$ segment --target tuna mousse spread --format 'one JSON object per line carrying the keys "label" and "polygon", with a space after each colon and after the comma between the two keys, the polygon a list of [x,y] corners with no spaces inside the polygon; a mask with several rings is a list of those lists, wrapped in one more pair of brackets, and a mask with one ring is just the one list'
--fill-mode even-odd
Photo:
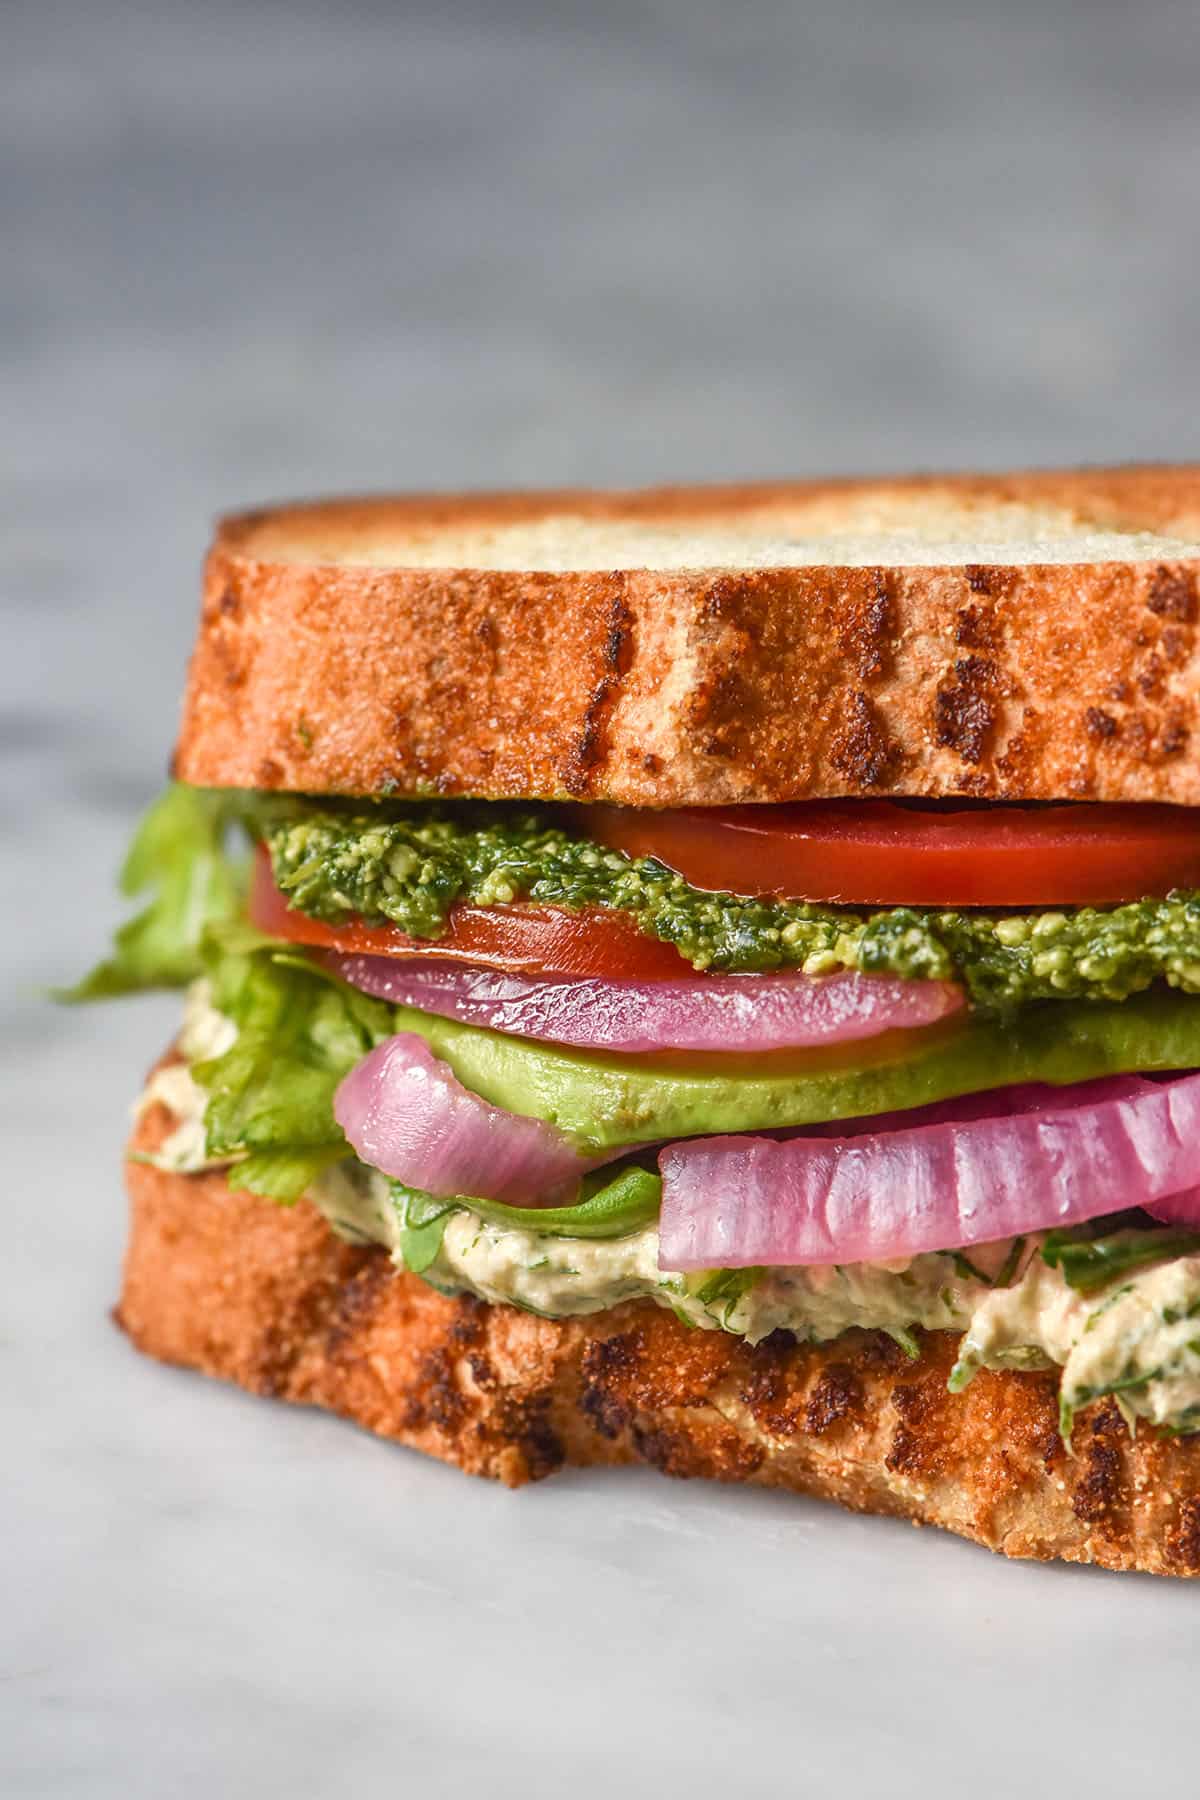
{"label": "tuna mousse spread", "polygon": [[118,1319],[141,1348],[265,1392],[333,1407],[383,1434],[514,1484],[567,1463],[650,1461],[669,1472],[765,1482],[947,1527],[1007,1553],[1181,1574],[1200,1573],[1200,1154],[1200,655],[1193,644],[1200,561],[1200,472],[1160,470],[756,488],[331,502],[226,520],[212,550],[173,779],[137,830],[122,882],[144,905],[71,999],[175,985],[185,991],[180,1032],[139,1098],[128,1166],[134,1218]]}

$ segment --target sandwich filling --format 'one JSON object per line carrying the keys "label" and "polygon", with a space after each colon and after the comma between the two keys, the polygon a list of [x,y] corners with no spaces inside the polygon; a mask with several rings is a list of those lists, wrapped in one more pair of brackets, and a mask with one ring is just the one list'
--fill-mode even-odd
{"label": "sandwich filling", "polygon": [[1158,808],[736,808],[741,818],[621,815],[614,810],[259,795],[173,786],[145,820],[126,865],[125,888],[152,896],[75,998],[187,984],[177,1060],[153,1076],[141,1103],[164,1103],[174,1124],[153,1160],[182,1173],[223,1166],[231,1183],[280,1204],[311,1201],[343,1237],[375,1244],[436,1287],[561,1318],[642,1300],[672,1309],[687,1327],[825,1341],[853,1328],[885,1331],[914,1356],[923,1330],[960,1335],[954,1387],[986,1368],[1060,1368],[1064,1434],[1078,1409],[1111,1394],[1127,1416],[1176,1433],[1200,1428],[1200,1077],[1200,870],[1186,816]]}

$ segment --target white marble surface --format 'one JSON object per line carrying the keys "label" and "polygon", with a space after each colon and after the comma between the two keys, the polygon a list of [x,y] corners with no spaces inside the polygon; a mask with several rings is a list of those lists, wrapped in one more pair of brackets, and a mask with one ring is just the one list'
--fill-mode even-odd
{"label": "white marble surface", "polygon": [[1196,1594],[1171,1584],[1003,1565],[957,1543],[768,1496],[675,1486],[650,1475],[563,1478],[517,1496],[473,1483],[326,1419],[267,1406],[137,1360],[109,1322],[124,1227],[118,1161],[128,1098],[172,1024],[168,1001],[65,1014],[43,1006],[37,989],[80,968],[117,915],[109,880],[132,818],[165,767],[208,516],[221,505],[326,488],[712,476],[842,468],[1195,454],[1199,15],[1192,4],[771,4],[342,4],[9,4],[0,9],[0,539],[4,1018],[0,1091],[8,1210],[0,1339],[0,1786],[5,1796],[178,1797],[424,1793],[777,1793],[816,1787],[855,1794],[1178,1791],[1193,1782]]}

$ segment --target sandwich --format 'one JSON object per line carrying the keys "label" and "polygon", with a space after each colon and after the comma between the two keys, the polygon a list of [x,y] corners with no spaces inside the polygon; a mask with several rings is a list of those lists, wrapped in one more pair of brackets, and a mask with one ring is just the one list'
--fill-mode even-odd
{"label": "sandwich", "polygon": [[1194,1576],[1200,1558],[1200,468],[1159,468],[724,488],[387,498],[286,506],[225,519],[212,544],[171,781],[136,833],[122,882],[143,904],[73,998],[179,986],[181,1027],[138,1099],[126,1169],[133,1213],[117,1319],[139,1350],[269,1396],[330,1408],[385,1437],[515,1486],[570,1464],[651,1464],[667,1474],[766,1484],[943,1527],[1007,1555]]}

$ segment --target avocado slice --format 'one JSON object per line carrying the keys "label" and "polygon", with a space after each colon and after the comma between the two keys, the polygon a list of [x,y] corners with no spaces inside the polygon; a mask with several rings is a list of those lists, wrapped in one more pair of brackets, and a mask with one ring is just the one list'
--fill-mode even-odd
{"label": "avocado slice", "polygon": [[970,1019],[840,1047],[836,1060],[831,1052],[756,1057],[628,1057],[581,1051],[502,1034],[398,1007],[395,1030],[418,1032],[465,1086],[498,1107],[553,1122],[584,1152],[598,1152],[623,1144],[797,1126],[909,1108],[961,1094],[1030,1081],[1066,1084],[1114,1073],[1200,1067],[1200,999],[1160,989],[1118,1003],[1052,1002],[1028,1008],[1008,1021]]}

